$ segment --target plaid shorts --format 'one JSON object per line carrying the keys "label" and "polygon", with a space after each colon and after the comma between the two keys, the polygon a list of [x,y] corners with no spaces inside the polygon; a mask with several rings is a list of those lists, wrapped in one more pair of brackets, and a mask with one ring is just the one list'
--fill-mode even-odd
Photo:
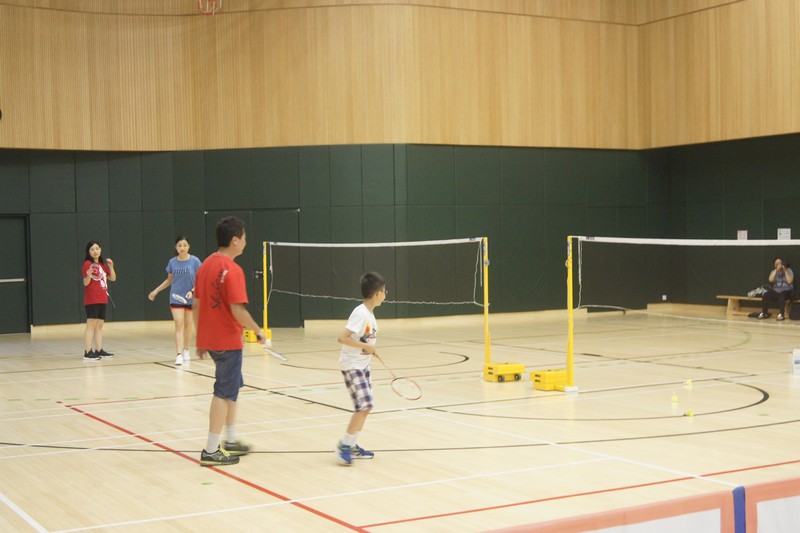
{"label": "plaid shorts", "polygon": [[368,367],[362,370],[356,369],[342,371],[344,379],[354,405],[355,411],[363,411],[373,408],[373,400],[370,368]]}

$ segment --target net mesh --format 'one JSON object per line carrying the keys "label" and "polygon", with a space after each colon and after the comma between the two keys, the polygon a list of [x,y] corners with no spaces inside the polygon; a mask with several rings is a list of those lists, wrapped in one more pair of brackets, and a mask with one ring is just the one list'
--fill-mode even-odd
{"label": "net mesh", "polygon": [[362,301],[358,280],[365,271],[379,272],[387,281],[389,292],[385,304],[397,304],[447,306],[453,308],[484,305],[479,300],[479,289],[482,285],[481,250],[481,238],[387,243],[342,244],[267,242],[269,278],[268,300],[276,293],[308,298],[347,301]]}
{"label": "net mesh", "polygon": [[573,259],[576,288],[575,306],[591,310],[614,309],[646,309],[648,304],[666,302],[724,306],[725,302],[717,297],[726,295],[743,296],[767,283],[776,257],[782,257],[796,273],[795,261],[800,265],[800,240],[755,240],[635,239],[592,237],[573,237],[577,242]]}

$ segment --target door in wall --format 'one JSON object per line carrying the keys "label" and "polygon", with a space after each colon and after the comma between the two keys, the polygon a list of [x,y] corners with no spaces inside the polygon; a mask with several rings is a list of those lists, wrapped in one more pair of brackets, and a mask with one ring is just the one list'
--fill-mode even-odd
{"label": "door in wall", "polygon": [[0,303],[0,334],[15,333],[26,333],[30,331],[29,283],[28,270],[27,226],[25,217],[0,217],[0,267]]}

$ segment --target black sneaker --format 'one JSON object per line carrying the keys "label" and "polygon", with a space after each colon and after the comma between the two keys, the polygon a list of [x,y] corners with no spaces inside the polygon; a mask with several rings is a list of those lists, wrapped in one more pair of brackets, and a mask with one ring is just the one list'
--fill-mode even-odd
{"label": "black sneaker", "polygon": [[202,450],[200,460],[200,466],[223,466],[236,464],[240,461],[238,456],[234,456],[224,449],[219,446],[216,451],[212,453]]}
{"label": "black sneaker", "polygon": [[84,353],[83,359],[86,361],[99,361],[102,357],[90,349],[88,352],[86,350]]}
{"label": "black sneaker", "polygon": [[237,439],[238,440],[231,442],[226,440],[221,447],[232,456],[241,456],[246,455],[250,452],[251,448],[250,446]]}
{"label": "black sneaker", "polygon": [[102,348],[100,349],[95,351],[95,353],[99,356],[103,358],[113,358],[115,354],[107,352],[103,349]]}

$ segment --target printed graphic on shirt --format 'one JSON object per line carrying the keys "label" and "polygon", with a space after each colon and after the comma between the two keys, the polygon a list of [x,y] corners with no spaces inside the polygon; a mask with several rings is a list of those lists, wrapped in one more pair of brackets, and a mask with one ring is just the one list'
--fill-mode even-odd
{"label": "printed graphic on shirt", "polygon": [[[365,327],[365,333],[359,338],[360,342],[367,343],[371,343],[368,341],[372,340],[375,341],[376,337],[377,330],[371,330],[369,322]],[[361,354],[365,355],[369,355],[363,348]]]}
{"label": "printed graphic on shirt", "polygon": [[216,308],[222,305],[222,292],[225,280],[228,273],[228,269],[222,269],[218,274],[216,280],[212,284],[212,293],[210,297],[212,301],[211,308]]}
{"label": "printed graphic on shirt", "polygon": [[107,277],[105,272],[103,268],[97,263],[93,263],[90,267],[91,280],[99,281],[102,289],[107,290]]}

